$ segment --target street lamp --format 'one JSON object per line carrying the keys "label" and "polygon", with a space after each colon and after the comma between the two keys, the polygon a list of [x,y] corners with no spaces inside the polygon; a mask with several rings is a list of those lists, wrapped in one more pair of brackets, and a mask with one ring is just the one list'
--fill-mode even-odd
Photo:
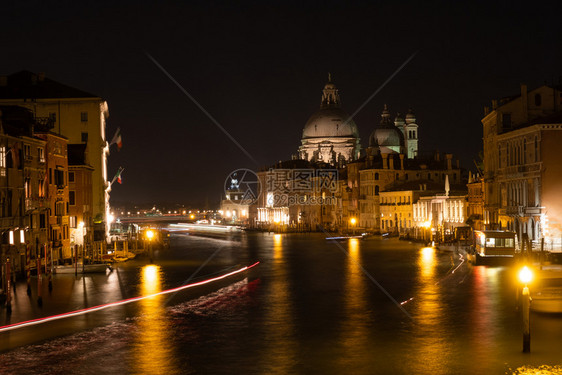
{"label": "street lamp", "polygon": [[357,218],[353,217],[350,220],[350,224],[352,225],[353,231],[353,235],[355,235],[355,229],[356,219]]}
{"label": "street lamp", "polygon": [[151,264],[153,262],[152,249],[151,243],[154,236],[154,232],[150,229],[148,229],[146,233],[146,236],[149,241],[148,247],[150,260]]}
{"label": "street lamp", "polygon": [[530,292],[527,284],[531,282],[533,278],[533,274],[531,270],[525,265],[519,272],[519,279],[524,285],[522,292],[522,310],[523,332],[523,352],[530,352],[530,305],[531,301]]}

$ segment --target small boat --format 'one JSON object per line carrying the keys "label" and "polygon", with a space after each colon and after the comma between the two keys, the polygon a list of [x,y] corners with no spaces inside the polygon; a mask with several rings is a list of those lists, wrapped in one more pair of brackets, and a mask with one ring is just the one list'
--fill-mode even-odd
{"label": "small boat", "polygon": [[108,265],[104,263],[96,263],[83,265],[79,263],[76,268],[74,265],[54,266],[54,273],[58,274],[62,274],[83,273],[105,273],[108,268]]}
{"label": "small boat", "polygon": [[531,310],[544,313],[562,313],[562,265],[551,265],[549,266],[542,266],[542,269],[537,272],[537,276],[536,285],[530,286],[532,300],[531,305]]}
{"label": "small boat", "polygon": [[133,259],[136,257],[136,254],[131,252],[126,252],[118,251],[120,252],[116,252],[115,256],[112,257],[112,260],[116,262],[122,262]]}
{"label": "small boat", "polygon": [[364,239],[368,236],[364,235],[355,235],[353,236],[341,236],[331,237],[327,237],[324,239],[331,241],[343,241],[351,239]]}

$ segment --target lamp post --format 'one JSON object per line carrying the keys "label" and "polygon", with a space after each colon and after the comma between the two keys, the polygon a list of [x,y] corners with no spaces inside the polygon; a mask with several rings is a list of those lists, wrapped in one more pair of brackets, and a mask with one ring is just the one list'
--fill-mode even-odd
{"label": "lamp post", "polygon": [[523,352],[530,352],[530,307],[531,299],[529,289],[527,284],[531,282],[533,278],[533,274],[531,270],[525,265],[519,272],[519,279],[524,285],[522,292],[522,310],[523,336]]}
{"label": "lamp post", "polygon": [[357,218],[353,217],[350,219],[350,223],[352,227],[352,235],[355,235],[355,231],[356,219]]}
{"label": "lamp post", "polygon": [[151,243],[154,236],[154,232],[150,229],[148,229],[146,233],[146,236],[149,242],[148,243],[148,250],[150,259],[150,263],[153,263],[153,259],[152,248]]}

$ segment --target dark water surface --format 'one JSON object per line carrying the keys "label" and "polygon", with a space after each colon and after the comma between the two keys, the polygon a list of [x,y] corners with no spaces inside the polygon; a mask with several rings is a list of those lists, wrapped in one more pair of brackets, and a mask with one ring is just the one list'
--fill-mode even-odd
{"label": "dark water surface", "polygon": [[45,287],[43,308],[37,307],[35,288],[31,299],[25,294],[25,284],[18,285],[11,317],[2,308],[0,325],[154,293],[185,284],[202,264],[196,276],[202,278],[259,260],[261,264],[245,277],[171,295],[162,295],[84,315],[0,333],[0,373],[13,374],[77,373],[84,374],[127,373],[138,374],[472,374],[534,373],[543,364],[547,370],[555,372],[562,361],[562,317],[532,314],[532,353],[522,354],[522,332],[515,302],[516,288],[514,271],[507,267],[471,266],[459,254],[440,252],[404,241],[372,239],[343,242],[338,245],[327,241],[320,235],[284,235],[250,234],[235,238],[213,239],[175,234],[170,249],[157,252],[153,266],[145,258],[127,262],[106,275],[56,275],[53,281],[54,289],[50,295]]}

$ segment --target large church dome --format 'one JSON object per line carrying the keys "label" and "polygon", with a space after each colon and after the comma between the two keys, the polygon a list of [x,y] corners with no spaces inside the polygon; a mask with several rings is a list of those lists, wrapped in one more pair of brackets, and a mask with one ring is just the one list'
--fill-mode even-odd
{"label": "large church dome", "polygon": [[340,108],[322,108],[312,115],[307,122],[303,131],[303,138],[326,137],[359,137],[357,126],[347,113]]}
{"label": "large church dome", "polygon": [[404,136],[401,130],[395,126],[390,117],[390,114],[386,105],[385,104],[381,117],[381,121],[380,123],[371,134],[369,141],[369,147],[379,147],[381,152],[401,152],[405,144],[404,140]]}

